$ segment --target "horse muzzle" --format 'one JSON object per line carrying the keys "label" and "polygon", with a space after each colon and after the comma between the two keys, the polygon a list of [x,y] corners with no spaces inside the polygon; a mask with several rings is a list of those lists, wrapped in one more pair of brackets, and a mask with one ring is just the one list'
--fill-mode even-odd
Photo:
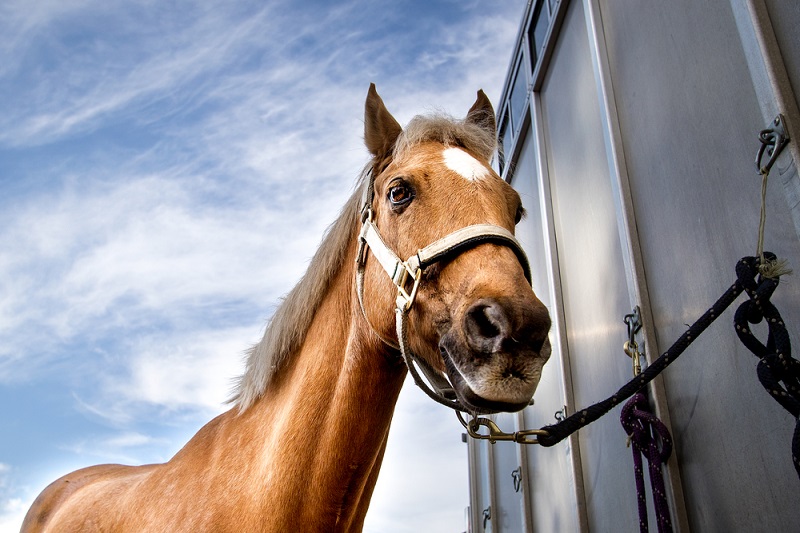
{"label": "horse muzzle", "polygon": [[451,383],[460,402],[475,413],[488,413],[502,411],[519,411],[529,404],[540,379],[543,365],[549,358],[551,349],[548,337],[551,321],[547,310],[541,302],[507,297],[503,298],[482,298],[468,305],[460,318],[452,322],[453,326],[440,338],[439,347]]}

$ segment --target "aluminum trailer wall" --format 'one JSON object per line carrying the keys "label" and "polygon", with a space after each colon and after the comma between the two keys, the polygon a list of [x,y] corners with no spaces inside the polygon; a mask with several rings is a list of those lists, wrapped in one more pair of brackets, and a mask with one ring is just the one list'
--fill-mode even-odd
{"label": "aluminum trailer wall", "polygon": [[[719,297],[734,279],[735,261],[755,252],[760,204],[760,178],[752,161],[759,146],[758,134],[781,112],[793,139],[772,170],[767,195],[766,247],[800,270],[800,181],[796,165],[800,155],[800,3],[786,0],[735,0],[648,2],[629,0],[539,0],[529,2],[498,109],[503,156],[497,160],[500,172],[522,195],[529,216],[517,228],[534,270],[534,288],[554,315],[553,353],[532,406],[521,413],[498,415],[496,421],[507,429],[537,428],[607,396],[631,377],[630,361],[621,350],[628,333],[621,319],[636,306],[641,307],[644,326],[640,339],[652,361]],[[800,485],[791,462],[790,445],[794,421],[762,388],[755,375],[756,359],[736,340],[730,310],[649,388],[652,401],[672,432],[676,447],[665,473],[676,531],[800,531]],[[469,441],[471,491],[470,524],[471,531],[630,531],[639,527],[632,461],[617,410],[553,448]],[[773,299],[788,323],[793,344],[800,348],[800,284],[788,276]]]}

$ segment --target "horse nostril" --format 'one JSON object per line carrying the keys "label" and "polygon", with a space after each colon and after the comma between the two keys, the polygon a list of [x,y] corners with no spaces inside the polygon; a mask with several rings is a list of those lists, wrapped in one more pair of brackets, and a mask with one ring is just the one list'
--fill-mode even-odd
{"label": "horse nostril", "polygon": [[475,325],[476,333],[486,338],[493,338],[500,334],[500,329],[493,319],[490,307],[481,306],[480,308],[471,310],[470,317]]}
{"label": "horse nostril", "polygon": [[509,335],[509,321],[504,309],[496,302],[489,300],[481,300],[470,307],[466,314],[464,324],[467,341],[473,349],[486,353],[492,353],[500,351],[503,340]]}

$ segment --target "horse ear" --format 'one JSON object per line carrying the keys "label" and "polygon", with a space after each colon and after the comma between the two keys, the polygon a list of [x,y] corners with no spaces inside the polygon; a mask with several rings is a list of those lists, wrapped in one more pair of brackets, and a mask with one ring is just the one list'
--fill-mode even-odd
{"label": "horse ear", "polygon": [[401,126],[387,110],[383,101],[376,91],[375,84],[371,82],[365,105],[365,144],[376,159],[384,159],[393,148],[396,141],[402,130]]}
{"label": "horse ear", "polygon": [[496,123],[495,114],[491,103],[486,95],[482,90],[478,90],[477,94],[477,98],[475,102],[468,112],[465,122],[474,124],[480,127],[489,133],[494,137],[496,133]]}

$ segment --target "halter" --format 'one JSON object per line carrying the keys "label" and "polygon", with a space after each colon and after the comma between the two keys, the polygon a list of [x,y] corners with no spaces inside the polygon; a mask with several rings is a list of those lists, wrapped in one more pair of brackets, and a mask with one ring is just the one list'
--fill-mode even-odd
{"label": "halter", "polygon": [[[373,221],[372,205],[374,197],[374,181],[368,178],[362,197],[361,217],[362,221],[356,260],[357,266],[356,284],[359,303],[365,318],[373,331],[385,344],[398,349],[416,384],[434,401],[458,411],[469,412],[468,408],[458,401],[454,388],[445,375],[435,369],[407,348],[406,318],[414,303],[425,269],[434,264],[483,243],[494,243],[509,247],[516,255],[523,269],[526,279],[531,282],[530,268],[526,255],[517,239],[507,229],[491,224],[477,224],[464,227],[426,246],[404,261],[386,245]],[[363,298],[367,249],[369,249],[392,281],[397,291],[395,308],[397,343],[385,338],[375,330],[366,314]],[[416,366],[425,374],[429,384],[421,378]]]}

